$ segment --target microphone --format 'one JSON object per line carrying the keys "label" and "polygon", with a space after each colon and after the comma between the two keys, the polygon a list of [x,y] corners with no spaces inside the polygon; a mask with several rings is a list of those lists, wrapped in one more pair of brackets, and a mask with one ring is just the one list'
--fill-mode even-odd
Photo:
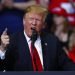
{"label": "microphone", "polygon": [[34,28],[30,28],[32,29],[32,33],[31,38],[33,46],[34,44],[37,39],[37,32]]}

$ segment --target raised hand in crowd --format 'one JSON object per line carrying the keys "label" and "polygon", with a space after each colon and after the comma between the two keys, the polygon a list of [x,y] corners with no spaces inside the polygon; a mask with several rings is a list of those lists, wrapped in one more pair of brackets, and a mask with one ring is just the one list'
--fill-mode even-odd
{"label": "raised hand in crowd", "polygon": [[11,8],[13,7],[13,0],[2,0],[2,3],[4,7]]}
{"label": "raised hand in crowd", "polygon": [[5,50],[5,49],[9,43],[9,39],[10,41],[8,34],[7,33],[7,29],[6,27],[1,36],[1,41],[0,50]]}

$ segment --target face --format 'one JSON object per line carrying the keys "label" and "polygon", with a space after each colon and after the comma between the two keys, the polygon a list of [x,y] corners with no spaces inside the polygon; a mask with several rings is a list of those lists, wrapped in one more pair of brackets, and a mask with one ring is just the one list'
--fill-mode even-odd
{"label": "face", "polygon": [[31,28],[35,29],[39,35],[40,31],[44,28],[43,22],[44,22],[43,18],[44,18],[42,14],[37,14],[32,12],[30,13],[31,12],[27,13],[26,14],[23,19],[24,31],[25,29],[26,34],[30,37],[32,34],[32,29]]}
{"label": "face", "polygon": [[66,19],[62,16],[56,15],[53,16],[53,20],[55,24],[56,25],[58,25],[56,26],[63,24],[65,20]]}

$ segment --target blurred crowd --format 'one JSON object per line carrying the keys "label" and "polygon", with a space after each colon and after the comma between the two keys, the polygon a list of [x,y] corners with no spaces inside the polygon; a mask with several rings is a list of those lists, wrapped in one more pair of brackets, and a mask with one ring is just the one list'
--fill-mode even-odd
{"label": "blurred crowd", "polygon": [[47,8],[49,11],[48,15],[45,21],[46,27],[45,26],[45,31],[46,31],[54,35],[60,40],[61,44],[61,45],[63,48],[68,57],[74,62],[75,62],[75,38],[74,40],[75,36],[75,0],[0,0],[0,36],[1,34],[5,28],[8,28],[8,34],[13,34],[14,32],[21,31],[23,29],[22,24],[23,15],[25,11],[25,8],[31,5],[40,5]]}

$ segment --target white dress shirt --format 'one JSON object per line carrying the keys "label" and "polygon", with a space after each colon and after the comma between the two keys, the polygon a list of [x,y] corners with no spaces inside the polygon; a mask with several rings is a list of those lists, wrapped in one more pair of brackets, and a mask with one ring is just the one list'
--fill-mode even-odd
{"label": "white dress shirt", "polygon": [[5,52],[7,51],[1,51],[0,49],[0,57],[2,60],[5,59]]}
{"label": "white dress shirt", "polygon": [[[42,49],[40,36],[39,35],[37,39],[34,44],[34,45],[39,55],[42,66],[44,67],[43,64],[43,58]],[[31,47],[30,49],[31,44],[31,40],[30,39],[26,34],[24,31],[24,34],[26,38],[29,48],[29,49],[31,53]]]}
{"label": "white dress shirt", "polygon": [[[39,55],[42,66],[44,67],[43,64],[43,58],[42,49],[40,35],[35,42],[34,45]],[[29,48],[29,49],[31,53],[31,47],[30,49],[31,41],[30,39],[25,32],[24,30],[24,34],[26,38]],[[5,59],[5,52],[2,52],[0,49],[0,57],[1,59]]]}

